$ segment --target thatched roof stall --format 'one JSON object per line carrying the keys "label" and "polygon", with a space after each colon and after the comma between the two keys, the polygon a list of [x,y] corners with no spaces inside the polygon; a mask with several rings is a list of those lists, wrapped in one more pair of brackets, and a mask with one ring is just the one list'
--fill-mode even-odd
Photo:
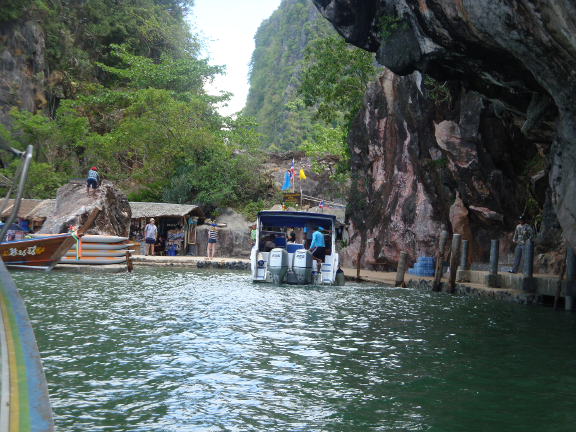
{"label": "thatched roof stall", "polygon": [[[29,229],[34,231],[38,225],[40,225],[52,214],[56,204],[55,200],[22,199],[21,201],[19,210],[16,216],[27,222],[22,222],[22,227],[25,231]],[[9,199],[4,210],[0,216],[3,219],[8,217],[12,213],[14,206],[14,199]],[[1,199],[0,202],[0,209],[5,200]]]}
{"label": "thatched roof stall", "polygon": [[[28,219],[43,220],[52,214],[56,203],[55,200],[22,199],[19,210],[16,216],[23,219]],[[14,204],[14,200],[10,198],[1,216],[2,217],[8,217],[12,212]],[[0,202],[1,207],[3,204],[3,198]]]}
{"label": "thatched roof stall", "polygon": [[[205,216],[199,207],[194,205],[158,203],[134,202],[130,202],[132,213],[131,233],[130,236],[133,241],[144,241],[144,227],[149,223],[150,218],[154,218],[158,231],[158,235],[166,240],[166,251],[184,255],[188,250],[188,245],[196,245],[196,226],[204,222]],[[143,252],[144,247],[140,248]]]}
{"label": "thatched roof stall", "polygon": [[170,217],[174,217],[195,216],[201,219],[205,219],[205,216],[198,206],[181,204],[158,203],[138,202],[129,202],[132,212],[132,219]]}

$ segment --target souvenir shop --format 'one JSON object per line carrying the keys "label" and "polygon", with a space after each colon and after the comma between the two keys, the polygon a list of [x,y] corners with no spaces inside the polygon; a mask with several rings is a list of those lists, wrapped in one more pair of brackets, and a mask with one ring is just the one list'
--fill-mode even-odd
{"label": "souvenir shop", "polygon": [[144,255],[146,250],[144,232],[145,226],[154,218],[158,233],[158,239],[155,249],[156,254],[164,256],[189,255],[196,255],[196,227],[204,223],[204,215],[198,206],[190,205],[153,203],[140,203],[130,202],[132,213],[130,232],[130,241],[135,244],[137,253]]}

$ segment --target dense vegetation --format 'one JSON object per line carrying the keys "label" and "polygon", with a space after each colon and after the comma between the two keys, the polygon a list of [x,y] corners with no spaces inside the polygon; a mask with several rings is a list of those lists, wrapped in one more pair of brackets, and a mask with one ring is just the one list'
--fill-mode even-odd
{"label": "dense vegetation", "polygon": [[[47,77],[48,91],[60,92],[58,108],[48,116],[34,115],[16,108],[11,110],[11,129],[0,128],[1,136],[13,147],[23,149],[26,144],[33,144],[36,156],[31,172],[27,195],[36,198],[54,197],[55,189],[71,177],[84,177],[90,166],[96,165],[104,178],[118,181],[133,200],[180,202],[194,201],[205,204],[243,206],[245,202],[264,196],[269,184],[257,174],[259,140],[253,118],[220,117],[216,109],[229,95],[209,96],[203,87],[224,69],[212,66],[201,55],[202,41],[191,31],[184,19],[194,0],[90,0],[64,1],[25,0],[21,2],[2,2],[0,20],[5,22],[33,17],[44,28],[46,35],[46,56],[50,71]],[[10,177],[17,165],[13,161],[3,172]]]}
{"label": "dense vegetation", "polygon": [[262,147],[276,151],[284,151],[296,149],[303,141],[315,141],[314,120],[315,107],[306,107],[303,98],[296,93],[300,80],[299,72],[304,55],[305,48],[315,41],[335,34],[334,28],[318,12],[310,0],[282,1],[279,8],[266,20],[261,24],[255,36],[255,49],[251,58],[250,87],[244,114],[255,117],[260,126],[259,130],[262,134]]}

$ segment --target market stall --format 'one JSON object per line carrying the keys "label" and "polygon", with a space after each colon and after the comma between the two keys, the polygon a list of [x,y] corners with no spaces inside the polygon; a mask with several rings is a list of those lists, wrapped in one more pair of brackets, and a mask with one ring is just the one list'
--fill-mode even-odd
{"label": "market stall", "polygon": [[130,230],[130,241],[140,245],[136,250],[141,254],[145,254],[145,249],[144,228],[149,223],[150,218],[154,218],[158,231],[158,237],[165,239],[165,249],[161,252],[166,255],[177,255],[196,254],[196,227],[204,222],[205,216],[198,206],[193,205],[158,203],[152,203],[130,202],[132,212],[132,216]]}
{"label": "market stall", "polygon": [[[56,204],[55,200],[22,199],[15,223],[20,226],[21,230],[24,232],[37,232],[42,226],[47,217],[49,217],[53,212]],[[0,218],[4,221],[12,212],[14,204],[14,200],[10,199],[6,204]],[[5,199],[0,199],[0,208],[2,208]]]}

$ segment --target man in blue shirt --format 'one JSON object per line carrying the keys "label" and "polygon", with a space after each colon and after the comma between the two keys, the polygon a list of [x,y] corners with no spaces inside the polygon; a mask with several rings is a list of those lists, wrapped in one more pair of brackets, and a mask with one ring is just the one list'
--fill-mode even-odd
{"label": "man in blue shirt", "polygon": [[[313,254],[313,258],[317,263],[317,271],[320,272],[321,270],[321,263],[325,261],[326,249],[324,238],[324,229],[319,226],[317,230],[313,233],[312,237],[312,241],[310,245],[310,250]],[[332,231],[326,229],[325,232],[331,233]]]}
{"label": "man in blue shirt", "polygon": [[98,175],[96,167],[92,167],[92,169],[88,172],[87,181],[87,196],[90,197],[90,187],[94,188],[93,189],[93,196],[95,199],[96,191],[96,190],[98,186],[99,175]]}

